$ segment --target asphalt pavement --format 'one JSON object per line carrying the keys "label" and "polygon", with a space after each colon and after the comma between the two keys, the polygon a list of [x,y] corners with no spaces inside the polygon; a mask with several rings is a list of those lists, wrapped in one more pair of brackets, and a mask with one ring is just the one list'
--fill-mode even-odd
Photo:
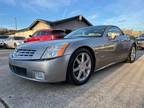
{"label": "asphalt pavement", "polygon": [[76,86],[66,83],[53,83],[55,84],[41,83],[35,82],[23,79],[16,76],[11,73],[8,66],[8,54],[14,50],[4,49],[0,49],[0,108],[6,108],[4,107],[11,108],[144,108],[144,50],[142,50],[138,51],[137,61],[131,64],[129,63],[120,63],[112,66],[103,70],[97,72],[93,74],[89,82],[84,85],[80,86]]}

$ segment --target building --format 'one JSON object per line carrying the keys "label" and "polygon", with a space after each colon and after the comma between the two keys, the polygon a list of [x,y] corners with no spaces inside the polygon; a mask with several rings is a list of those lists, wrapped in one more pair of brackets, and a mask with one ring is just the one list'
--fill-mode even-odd
{"label": "building", "polygon": [[18,36],[24,36],[28,37],[28,36],[33,34],[35,31],[43,29],[54,29],[69,30],[73,30],[83,27],[92,26],[92,25],[87,19],[80,15],[78,16],[71,17],[69,18],[56,21],[48,21],[40,19],[35,20],[30,26],[24,29],[18,30],[15,35]]}

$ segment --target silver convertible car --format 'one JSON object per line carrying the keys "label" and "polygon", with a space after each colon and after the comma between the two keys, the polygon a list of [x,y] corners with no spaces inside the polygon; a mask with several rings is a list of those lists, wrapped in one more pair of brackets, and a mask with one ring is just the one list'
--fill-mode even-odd
{"label": "silver convertible car", "polygon": [[65,37],[64,39],[49,41],[42,42],[28,43],[22,45],[16,48],[16,49],[9,57],[9,63],[11,71],[20,77],[25,78],[31,80],[42,82],[50,82],[50,83],[54,82],[67,81],[76,85],[80,85],[86,83],[89,79],[92,73],[109,66],[116,63],[126,61],[131,63],[135,61],[136,57],[136,43],[132,40],[126,35],[124,35],[122,31],[116,26],[106,25],[102,25],[104,26],[95,26],[83,28],[77,30],[72,32]]}

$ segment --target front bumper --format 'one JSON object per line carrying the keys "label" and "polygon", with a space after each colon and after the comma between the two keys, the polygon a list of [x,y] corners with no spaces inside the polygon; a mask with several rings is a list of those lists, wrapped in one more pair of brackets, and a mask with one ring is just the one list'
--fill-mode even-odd
{"label": "front bumper", "polygon": [[[66,79],[66,75],[68,63],[70,56],[71,55],[66,55],[61,57],[48,60],[17,60],[13,59],[11,55],[10,54],[9,60],[9,64],[11,71],[20,77],[31,80],[41,82],[56,82],[65,81]],[[44,74],[44,79],[37,79],[35,75],[37,74],[35,73],[37,73],[40,72]]]}

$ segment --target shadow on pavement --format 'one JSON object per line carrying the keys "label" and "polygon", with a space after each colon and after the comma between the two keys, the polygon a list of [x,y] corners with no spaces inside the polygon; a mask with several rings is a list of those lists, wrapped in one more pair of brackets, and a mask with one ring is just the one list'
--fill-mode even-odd
{"label": "shadow on pavement", "polygon": [[137,60],[144,55],[144,49],[139,49],[141,50],[137,50],[137,55],[136,60]]}
{"label": "shadow on pavement", "polygon": [[0,99],[0,104],[1,102],[4,107],[5,108],[10,108],[6,102],[1,98]]}

